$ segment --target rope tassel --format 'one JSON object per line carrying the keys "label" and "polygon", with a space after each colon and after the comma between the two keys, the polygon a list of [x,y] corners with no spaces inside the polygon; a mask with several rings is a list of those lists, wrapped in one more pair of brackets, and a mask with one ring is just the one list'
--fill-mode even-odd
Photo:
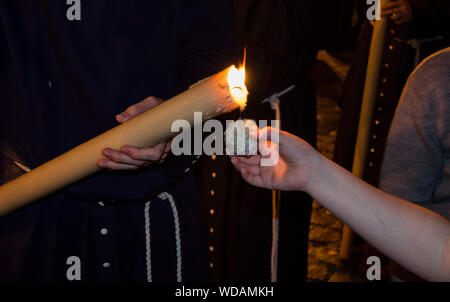
{"label": "rope tassel", "polygon": [[[177,282],[182,282],[182,258],[181,239],[180,222],[178,212],[173,196],[166,192],[164,192],[157,196],[162,200],[168,200],[172,210],[174,222],[175,230],[176,249],[177,259]],[[150,209],[151,201],[148,201],[145,205],[145,223],[146,245],[146,255],[147,277],[147,281],[152,282],[151,250],[151,239],[150,232],[151,234],[150,223]]]}

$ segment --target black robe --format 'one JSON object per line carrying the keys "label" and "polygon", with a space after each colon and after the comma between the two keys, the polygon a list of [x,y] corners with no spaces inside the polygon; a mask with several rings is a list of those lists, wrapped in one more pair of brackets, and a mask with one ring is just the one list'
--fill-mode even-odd
{"label": "black robe", "polygon": [[[378,89],[374,107],[374,112],[371,123],[367,154],[364,168],[363,179],[374,186],[378,186],[388,133],[404,86],[409,76],[414,69],[416,61],[416,50],[407,42],[413,39],[432,39],[420,45],[419,62],[433,53],[450,45],[450,2],[446,0],[408,0],[412,6],[413,23],[397,25],[389,20],[387,28],[381,69],[377,83]],[[353,159],[359,120],[366,70],[373,27],[366,21],[362,28],[355,53],[355,57],[345,83],[342,101],[342,111],[335,151],[334,160],[339,164],[349,170],[352,169]],[[396,267],[396,274],[405,280],[416,281],[416,277]],[[361,243],[362,239],[357,237],[356,244]]]}
{"label": "black robe", "polygon": [[[69,21],[65,14],[71,5],[59,0],[28,1],[24,0],[0,0],[0,130],[0,184],[10,180],[24,172],[14,166],[13,159],[33,168],[115,126],[115,115],[151,95],[166,99],[193,83],[226,67],[224,56],[234,44],[234,36],[217,21],[209,9],[208,1],[200,0],[123,1],[119,0],[81,1],[81,20]],[[66,262],[70,256],[77,256],[81,262],[81,281],[145,281],[147,272],[146,251],[151,252],[153,281],[175,281],[177,263],[173,214],[168,202],[155,197],[165,190],[174,196],[179,213],[184,280],[207,280],[208,272],[206,232],[201,216],[200,206],[195,194],[192,174],[187,172],[193,161],[190,157],[171,157],[162,165],[155,165],[133,172],[100,172],[14,213],[0,219],[0,280],[64,281],[69,266]],[[150,211],[151,251],[146,248],[145,217],[145,202],[152,200]]]}
{"label": "black robe", "polygon": [[[413,39],[431,39],[439,36],[443,38],[423,43],[420,50],[420,61],[435,52],[449,45],[450,15],[450,3],[445,0],[424,1],[420,0],[410,0],[413,12],[413,22],[409,24],[397,25],[389,20],[386,35],[381,69],[377,84],[378,90],[375,104],[363,179],[376,187],[379,182],[379,177],[387,136],[404,84],[415,66],[416,50],[407,42]],[[355,57],[345,83],[342,101],[342,112],[335,152],[335,161],[351,171],[352,165],[361,105],[370,44],[372,32],[372,26],[367,22],[363,24],[355,53]]]}
{"label": "black robe", "polygon": [[[292,85],[296,85],[295,89],[281,98],[281,109],[282,129],[289,131],[305,139],[314,145],[316,138],[316,109],[314,85],[307,75],[309,68],[315,59],[317,43],[317,31],[323,29],[320,6],[316,1],[275,1],[234,0],[237,29],[242,43],[242,54],[245,45],[247,49],[246,74],[249,93],[248,107],[241,115],[233,114],[227,119],[248,118],[259,120],[275,120],[275,114],[268,104],[260,104],[263,99]],[[271,248],[272,236],[272,191],[252,187],[244,182],[231,165],[228,158],[221,155],[203,159],[201,167],[197,172],[200,178],[200,194],[209,230],[211,280],[235,280],[270,281]],[[307,243],[312,199],[305,194],[298,192],[283,192],[281,196],[280,211],[280,227],[278,269],[278,281],[306,281]]]}

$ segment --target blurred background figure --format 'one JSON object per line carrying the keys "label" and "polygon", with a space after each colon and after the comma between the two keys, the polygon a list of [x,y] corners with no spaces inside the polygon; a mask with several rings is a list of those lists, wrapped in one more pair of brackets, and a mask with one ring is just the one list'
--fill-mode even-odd
{"label": "blurred background figure", "polygon": [[[378,96],[376,102],[368,151],[364,179],[373,185],[377,186],[379,182],[379,176],[387,134],[402,90],[408,77],[419,62],[431,54],[449,45],[450,15],[450,5],[449,1],[435,0],[428,1],[416,0],[400,0],[393,1],[382,8],[382,13],[390,17],[385,43],[385,49],[378,84]],[[339,130],[335,155],[335,161],[350,170],[353,162],[353,155],[361,104],[372,31],[373,26],[367,21],[362,24],[361,32],[355,52],[355,57],[345,84],[342,102],[342,115]]]}
{"label": "blurred background figure", "polygon": [[[202,200],[209,231],[211,280],[236,280],[269,281],[274,279],[272,263],[278,262],[278,268],[275,276],[278,281],[306,281],[307,245],[312,199],[304,193],[296,192],[284,192],[276,198],[279,202],[279,217],[278,256],[273,260],[272,253],[272,218],[273,214],[272,191],[249,186],[244,182],[226,157],[213,156],[204,158],[198,171],[200,196]],[[322,45],[331,44],[330,39],[334,34],[325,31],[333,27],[329,25],[338,15],[331,5],[332,1],[276,0],[269,1],[247,0],[238,0],[234,2],[235,22],[238,36],[241,43],[241,58],[245,47],[247,52],[246,60],[247,85],[250,92],[247,109],[240,115],[231,115],[223,119],[251,118],[249,119],[273,121],[276,115],[270,103],[261,103],[264,99],[293,85],[294,89],[280,99],[281,116],[281,128],[301,136],[314,146],[316,141],[316,92],[308,71],[315,60],[318,48]]]}
{"label": "blurred background figure", "polygon": [[[448,83],[450,72],[449,47],[429,57],[413,74],[407,83],[392,123],[387,142],[380,180],[380,188],[384,191],[398,197],[415,203],[440,215],[448,220],[450,216],[450,191],[449,156],[450,138],[448,130],[450,111],[450,89]],[[391,269],[395,279],[399,278],[406,281],[416,281],[418,278],[393,263]]]}
{"label": "blurred background figure", "polygon": [[[396,0],[382,6],[382,16],[387,16],[389,20],[385,41],[385,46],[380,74],[378,80],[378,88],[368,146],[363,179],[373,185],[378,186],[388,132],[404,86],[413,69],[425,58],[431,54],[449,45],[450,15],[450,5],[449,1],[435,0],[428,1],[416,0]],[[344,93],[341,102],[342,114],[338,134],[334,159],[339,164],[351,171],[352,166],[359,118],[373,25],[367,20],[361,24],[361,33],[356,47],[354,60],[344,86]],[[359,10],[365,14],[368,7]],[[355,244],[362,243],[358,239]]]}

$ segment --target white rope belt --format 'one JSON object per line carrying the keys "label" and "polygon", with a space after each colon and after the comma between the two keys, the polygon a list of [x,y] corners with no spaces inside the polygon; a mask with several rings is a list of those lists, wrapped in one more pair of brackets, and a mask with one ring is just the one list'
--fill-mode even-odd
{"label": "white rope belt", "polygon": [[[170,204],[172,211],[174,220],[175,230],[176,249],[177,259],[177,282],[182,282],[182,260],[181,241],[181,237],[179,217],[178,212],[173,196],[166,192],[164,192],[157,196],[163,200],[168,200]],[[148,201],[145,205],[145,224],[146,246],[146,256],[147,278],[147,282],[152,282],[151,252],[150,219],[150,207],[151,201]],[[20,163],[14,160],[14,162],[17,166],[27,173],[31,171],[31,169]]]}
{"label": "white rope belt", "polygon": [[[175,230],[176,249],[177,259],[177,282],[182,282],[182,260],[181,241],[181,237],[179,217],[178,212],[173,196],[166,192],[164,192],[157,196],[163,200],[168,200],[170,204],[172,211],[174,220]],[[146,256],[147,278],[147,282],[152,282],[151,242],[150,216],[150,209],[151,201],[148,201],[145,205],[145,224],[146,246]]]}

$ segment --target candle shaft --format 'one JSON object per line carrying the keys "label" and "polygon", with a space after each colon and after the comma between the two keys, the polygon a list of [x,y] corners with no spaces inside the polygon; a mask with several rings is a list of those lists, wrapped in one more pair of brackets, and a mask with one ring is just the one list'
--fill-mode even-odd
{"label": "candle shaft", "polygon": [[194,112],[202,112],[204,118],[211,118],[240,107],[231,97],[228,84],[228,76],[229,68],[199,83],[182,93],[154,108],[86,142],[50,161],[0,187],[0,217],[32,202],[44,197],[69,185],[99,171],[98,161],[103,157],[101,153],[104,148],[108,147],[119,150],[123,145],[130,145],[138,147],[142,147],[154,145],[174,135],[171,131],[173,121],[181,119],[189,121],[194,127]]}

